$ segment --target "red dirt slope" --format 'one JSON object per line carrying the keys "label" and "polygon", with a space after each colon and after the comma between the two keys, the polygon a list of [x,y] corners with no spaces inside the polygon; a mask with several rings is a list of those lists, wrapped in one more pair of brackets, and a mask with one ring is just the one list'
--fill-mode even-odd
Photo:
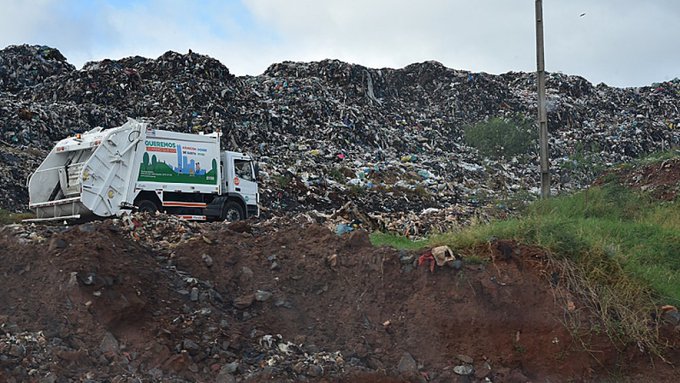
{"label": "red dirt slope", "polygon": [[132,224],[112,220],[65,228],[37,226],[4,227],[1,234],[0,293],[0,382],[67,382],[71,381],[144,382],[374,381],[457,382],[598,381],[613,376],[658,381],[675,381],[674,368],[634,349],[618,350],[607,339],[594,335],[586,352],[562,324],[566,308],[556,296],[542,252],[508,242],[480,249],[480,256],[494,258],[493,263],[477,264],[465,260],[461,269],[446,267],[416,267],[418,254],[371,246],[364,231],[340,237],[316,224],[291,220],[230,224],[192,224],[166,217],[135,216]]}

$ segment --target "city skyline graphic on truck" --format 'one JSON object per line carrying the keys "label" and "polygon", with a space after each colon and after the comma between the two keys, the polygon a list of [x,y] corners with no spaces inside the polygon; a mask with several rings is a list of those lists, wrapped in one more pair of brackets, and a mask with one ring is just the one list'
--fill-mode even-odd
{"label": "city skyline graphic on truck", "polygon": [[200,146],[180,145],[173,142],[157,140],[145,140],[146,148],[140,166],[138,181],[217,185],[217,160],[209,156],[207,148],[201,148]]}

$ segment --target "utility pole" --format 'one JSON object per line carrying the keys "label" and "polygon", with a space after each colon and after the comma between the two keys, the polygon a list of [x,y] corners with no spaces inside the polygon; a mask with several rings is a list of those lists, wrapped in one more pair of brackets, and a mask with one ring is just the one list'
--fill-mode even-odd
{"label": "utility pole", "polygon": [[535,5],[536,27],[537,61],[537,76],[538,98],[538,112],[539,134],[540,158],[541,184],[541,198],[545,199],[550,196],[550,178],[548,154],[548,139],[547,118],[546,101],[545,78],[544,48],[543,29],[543,23],[542,0],[536,0]]}

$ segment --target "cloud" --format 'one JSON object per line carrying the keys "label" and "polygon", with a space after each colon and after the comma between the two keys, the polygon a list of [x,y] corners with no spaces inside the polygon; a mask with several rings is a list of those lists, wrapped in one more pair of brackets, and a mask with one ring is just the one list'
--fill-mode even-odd
{"label": "cloud", "polygon": [[8,41],[20,42],[26,39],[33,39],[40,36],[38,32],[42,24],[50,20],[50,8],[54,6],[55,0],[28,0],[26,1],[13,1],[3,5],[0,26],[0,32],[3,42]]}
{"label": "cloud", "polygon": [[[328,0],[324,1],[302,0],[250,0],[245,2],[257,19],[274,27],[287,40],[296,41],[295,55],[304,60],[315,60],[327,57],[334,57],[367,65],[400,67],[416,61],[437,60],[450,67],[495,73],[517,70],[534,71],[536,66],[534,1],[454,1],[434,0],[417,2],[402,0]],[[645,85],[655,81],[667,80],[679,75],[680,43],[672,27],[680,17],[680,2],[669,0],[651,2],[603,0],[595,2],[594,1],[544,2],[544,21],[547,70],[582,75],[594,82],[604,82],[620,86]]]}
{"label": "cloud", "polygon": [[65,51],[72,51],[87,52],[91,50],[104,39],[107,33],[105,26],[101,24],[102,19],[96,8],[90,7],[86,4],[76,7],[72,6],[75,1],[41,0],[28,0],[24,1],[11,1],[3,5],[2,12],[0,16],[0,41],[5,45],[16,45],[26,43],[53,46]]}
{"label": "cloud", "polygon": [[[436,60],[451,68],[498,73],[509,71],[535,71],[535,47],[534,2],[498,0],[407,0],[166,0],[28,0],[7,2],[0,16],[0,43],[5,45],[25,43],[44,44],[59,48],[73,64],[80,66],[86,61],[139,55],[154,58],[169,50],[185,52],[189,49],[218,58],[235,74],[261,74],[269,64],[286,60],[305,61],[335,58],[372,67],[402,67],[415,62]],[[582,75],[591,81],[620,86],[645,85],[679,76],[680,42],[672,31],[680,16],[680,2],[673,0],[646,2],[631,0],[574,0],[566,2],[544,2],[546,57],[546,70]]]}
{"label": "cloud", "polygon": [[[387,1],[329,0],[325,1],[295,0],[283,2],[264,0],[251,0],[246,2],[255,18],[276,28],[285,39],[297,42],[296,51],[304,60],[330,57],[348,60],[371,66],[404,66],[415,62],[435,59],[460,69],[487,70],[502,67],[487,58],[495,58],[498,62],[518,61],[522,67],[514,69],[528,69],[531,59],[522,60],[523,54],[508,47],[518,47],[531,54],[533,41],[532,28],[533,7],[506,2],[455,2],[442,0],[419,2],[400,0]],[[502,24],[488,15],[505,14]],[[492,65],[481,66],[490,61]]]}

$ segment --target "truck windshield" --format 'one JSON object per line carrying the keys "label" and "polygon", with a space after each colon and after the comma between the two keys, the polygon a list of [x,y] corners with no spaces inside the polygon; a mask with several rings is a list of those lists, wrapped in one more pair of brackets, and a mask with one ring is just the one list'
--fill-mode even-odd
{"label": "truck windshield", "polygon": [[252,162],[247,160],[242,160],[234,159],[234,167],[236,176],[242,179],[252,181],[253,179]]}

